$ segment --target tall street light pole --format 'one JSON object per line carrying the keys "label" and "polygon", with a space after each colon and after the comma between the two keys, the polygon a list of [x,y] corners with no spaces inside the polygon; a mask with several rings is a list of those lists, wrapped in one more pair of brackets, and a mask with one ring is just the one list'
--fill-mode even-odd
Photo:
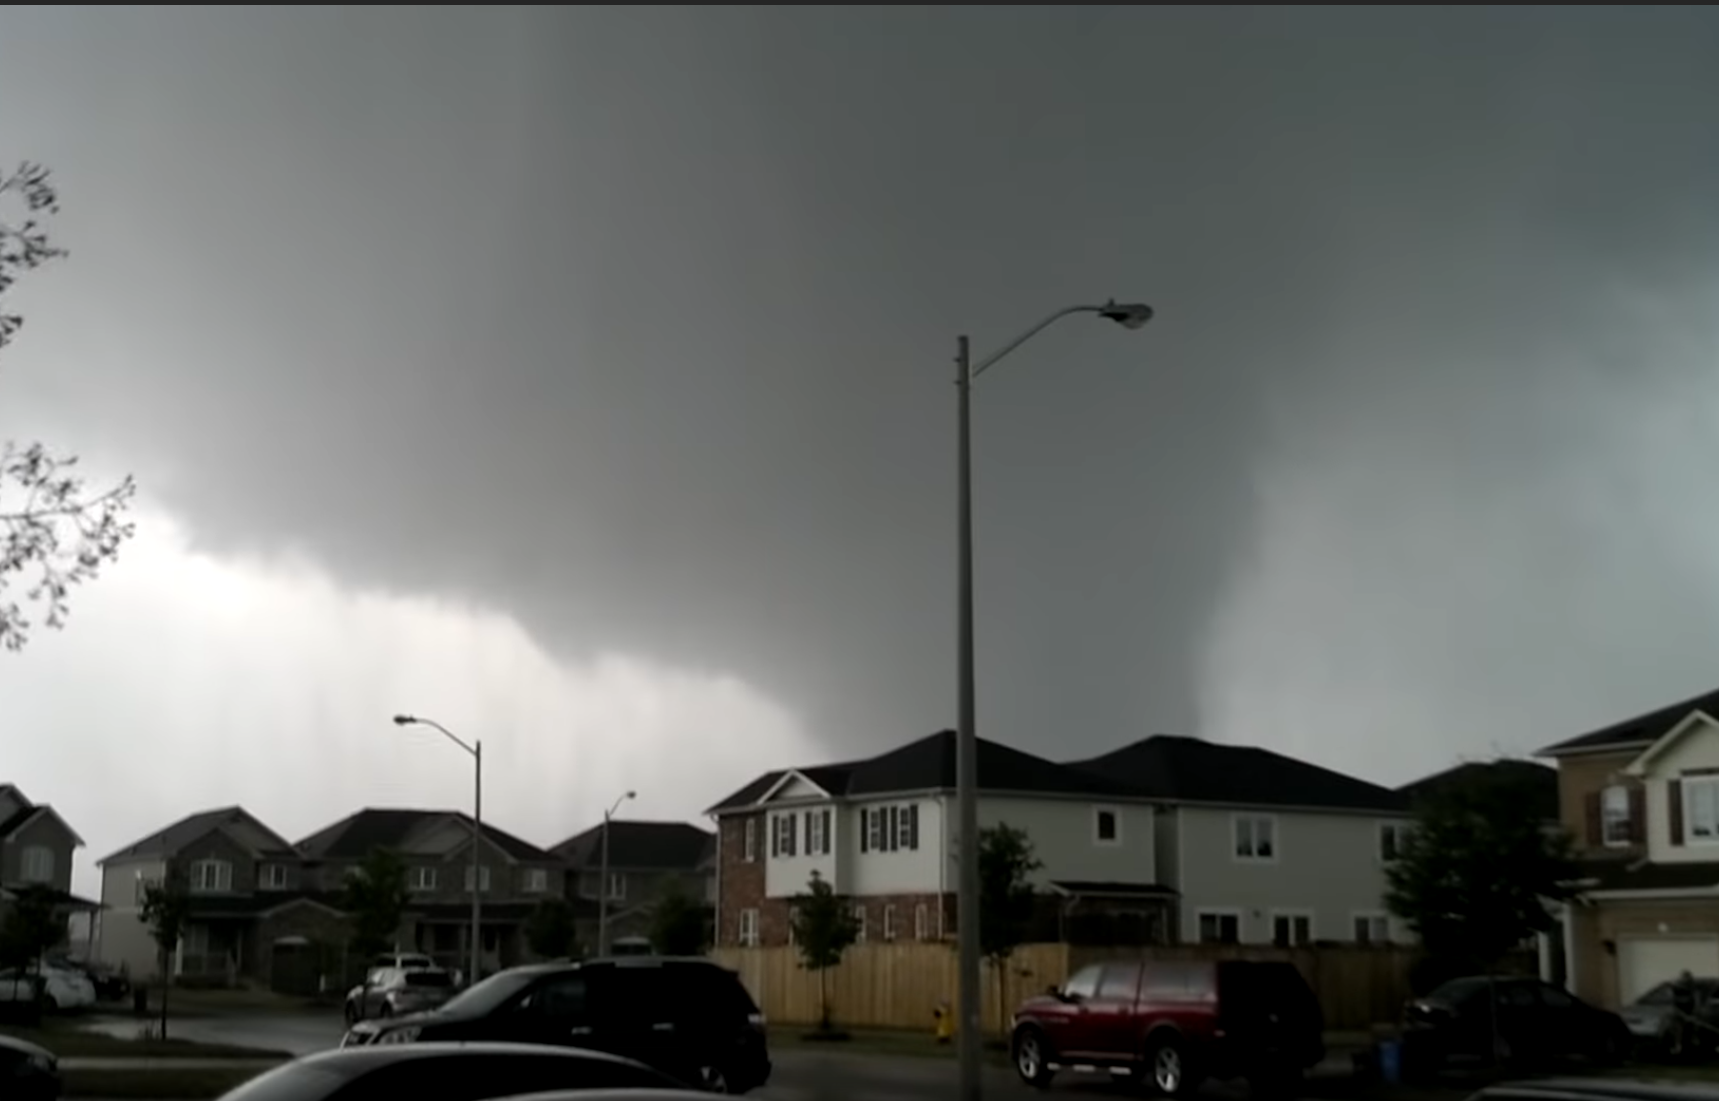
{"label": "tall street light pole", "polygon": [[1079,313],[1097,314],[1133,330],[1144,326],[1154,314],[1146,304],[1118,304],[1113,300],[1102,305],[1076,305],[1059,310],[975,364],[971,361],[968,336],[960,336],[957,343],[958,443],[958,667],[957,796],[958,877],[957,884],[959,1101],[979,1101],[981,1094],[981,1028],[980,885],[978,844],[977,757],[971,475],[970,396],[974,379],[1059,319]]}
{"label": "tall street light pole", "polygon": [[481,872],[480,855],[482,836],[482,742],[477,740],[468,743],[434,720],[400,713],[392,718],[395,724],[401,726],[425,726],[437,731],[470,755],[474,763],[474,812],[472,822],[472,850],[470,866],[471,885],[470,971],[467,984],[476,984],[480,977],[481,949]]}
{"label": "tall street light pole", "polygon": [[600,877],[598,888],[599,902],[597,955],[604,956],[608,953],[607,923],[607,905],[609,893],[609,836],[612,817],[623,802],[636,798],[636,791],[628,790],[604,813],[601,838]]}

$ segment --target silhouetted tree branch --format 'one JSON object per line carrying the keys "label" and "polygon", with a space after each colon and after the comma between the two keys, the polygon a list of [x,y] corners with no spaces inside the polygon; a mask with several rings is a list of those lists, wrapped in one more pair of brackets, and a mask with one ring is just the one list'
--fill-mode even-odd
{"label": "silhouetted tree branch", "polygon": [[[0,644],[12,652],[24,648],[34,622],[25,614],[25,606],[43,606],[41,621],[51,628],[64,627],[72,587],[95,578],[103,564],[116,558],[121,545],[133,535],[135,526],[122,518],[137,489],[131,476],[104,492],[92,493],[75,473],[76,457],[55,455],[40,443],[19,445],[9,442],[0,448]],[[0,174],[0,349],[9,345],[24,325],[22,316],[3,307],[3,296],[12,289],[20,275],[66,255],[65,250],[54,245],[40,219],[59,212],[57,194],[45,167],[27,162],[8,174]],[[11,585],[24,582],[24,602],[4,598]],[[22,220],[13,221],[7,214],[21,205]]]}

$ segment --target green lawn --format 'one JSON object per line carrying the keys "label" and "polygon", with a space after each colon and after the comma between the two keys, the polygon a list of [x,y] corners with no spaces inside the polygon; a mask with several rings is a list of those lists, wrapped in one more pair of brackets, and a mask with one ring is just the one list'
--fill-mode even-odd
{"label": "green lawn", "polygon": [[219,1097],[259,1073],[250,1069],[210,1067],[206,1068],[167,1069],[143,1072],[114,1070],[77,1070],[65,1072],[63,1076],[63,1098],[100,1098],[106,1101],[205,1101]]}
{"label": "green lawn", "polygon": [[226,1045],[197,1043],[179,1040],[131,1039],[81,1031],[70,1021],[54,1021],[35,1028],[0,1025],[0,1033],[40,1045],[61,1058],[140,1058],[167,1057],[171,1058],[250,1059],[288,1058],[287,1053]]}

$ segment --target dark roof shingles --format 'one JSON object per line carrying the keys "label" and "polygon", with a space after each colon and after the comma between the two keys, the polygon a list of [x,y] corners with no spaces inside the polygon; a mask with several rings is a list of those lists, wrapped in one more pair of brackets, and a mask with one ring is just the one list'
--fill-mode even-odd
{"label": "dark roof shingles", "polygon": [[[376,849],[399,849],[413,832],[434,819],[452,816],[470,828],[471,819],[462,813],[435,810],[385,808],[365,808],[300,841],[296,848],[307,859],[362,859]],[[484,838],[515,860],[534,862],[548,862],[556,859],[543,850],[486,822],[482,827]]]}
{"label": "dark roof shingles", "polygon": [[1690,714],[1698,710],[1719,718],[1719,689],[1639,715],[1586,734],[1550,745],[1539,751],[1537,755],[1554,756],[1573,751],[1596,750],[1612,747],[1623,748],[1651,743],[1669,731]]}
{"label": "dark roof shingles", "polygon": [[1257,747],[1219,744],[1184,736],[1154,735],[1105,755],[1071,765],[1075,768],[1128,784],[1141,796],[1172,802],[1181,802],[1407,812],[1407,800],[1397,792],[1326,768]]}
{"label": "dark roof shingles", "polygon": [[[712,849],[714,837],[710,832],[684,822],[613,820],[609,823],[609,865],[621,869],[696,869]],[[600,859],[603,826],[599,824],[553,847],[552,853],[574,865],[582,867],[595,865]]]}
{"label": "dark roof shingles", "polygon": [[[242,817],[258,821],[240,806],[235,805],[200,812],[190,815],[104,858],[103,863],[119,859],[156,856],[172,854],[222,824]],[[271,850],[269,852],[291,853],[291,849]]]}

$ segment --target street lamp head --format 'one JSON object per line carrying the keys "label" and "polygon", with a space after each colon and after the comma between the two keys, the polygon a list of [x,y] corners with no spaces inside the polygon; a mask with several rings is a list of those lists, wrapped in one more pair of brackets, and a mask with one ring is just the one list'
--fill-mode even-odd
{"label": "street lamp head", "polygon": [[636,791],[629,790],[625,794],[624,799],[631,800],[636,798]]}
{"label": "street lamp head", "polygon": [[396,725],[403,726],[416,724],[418,720],[413,716],[405,714],[396,714],[392,720]]}
{"label": "street lamp head", "polygon": [[1117,323],[1130,330],[1140,329],[1152,319],[1154,312],[1150,306],[1143,303],[1126,303],[1120,304],[1111,299],[1098,311],[1100,315]]}

